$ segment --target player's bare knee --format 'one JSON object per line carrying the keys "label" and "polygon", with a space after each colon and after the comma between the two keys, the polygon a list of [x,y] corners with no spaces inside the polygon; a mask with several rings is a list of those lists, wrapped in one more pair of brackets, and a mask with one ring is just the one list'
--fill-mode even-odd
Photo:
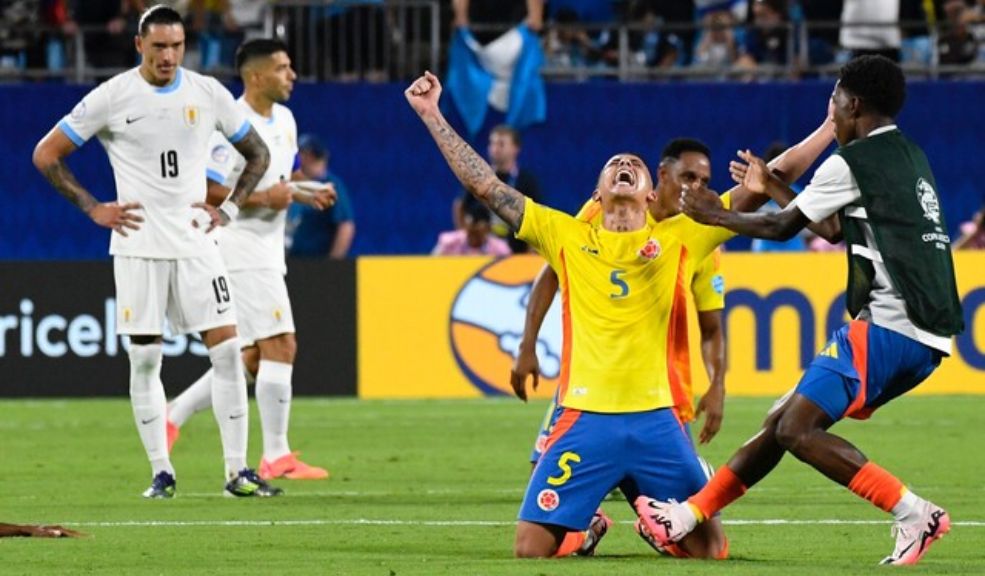
{"label": "player's bare knee", "polygon": [[212,348],[229,340],[237,337],[237,333],[235,325],[230,325],[226,326],[222,326],[206,330],[201,333],[201,337],[203,342],[207,348]]}
{"label": "player's bare knee", "polygon": [[242,361],[247,372],[255,377],[259,369],[260,354],[256,346],[250,346],[241,350]]}
{"label": "player's bare knee", "polygon": [[548,558],[553,556],[554,550],[546,548],[538,543],[527,540],[517,540],[514,549],[515,558]]}
{"label": "player's bare knee", "polygon": [[517,526],[514,548],[514,555],[518,558],[547,558],[553,556],[558,546],[557,538],[545,527],[535,523],[521,522]]}
{"label": "player's bare knee", "polygon": [[296,356],[297,348],[296,338],[293,333],[285,333],[258,342],[261,359],[292,364]]}
{"label": "player's bare knee", "polygon": [[774,438],[780,446],[789,452],[796,453],[799,448],[812,431],[811,427],[807,426],[791,417],[781,417],[777,422],[775,426]]}

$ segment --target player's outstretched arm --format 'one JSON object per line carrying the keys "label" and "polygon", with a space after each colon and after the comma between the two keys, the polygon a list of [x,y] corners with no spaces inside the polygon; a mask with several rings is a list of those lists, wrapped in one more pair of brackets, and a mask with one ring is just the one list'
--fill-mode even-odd
{"label": "player's outstretched arm", "polygon": [[[774,199],[781,208],[786,209],[796,196],[786,181],[782,180],[773,170],[771,174],[764,162],[747,150],[739,153],[740,158],[744,160],[749,164],[734,161],[730,162],[730,170],[733,180],[743,185],[750,177],[758,178],[760,174],[764,175],[763,184],[765,192],[770,198]],[[836,214],[823,220],[816,223],[809,221],[806,227],[815,234],[825,239],[832,244],[841,240],[841,226]],[[750,175],[750,171],[756,171],[756,174]]]}
{"label": "player's outstretched arm", "polygon": [[[720,198],[712,192],[702,187],[685,187],[681,191],[680,206],[682,211],[694,220],[703,224],[723,227],[743,235],[760,238],[779,240],[786,240],[794,236],[811,221],[795,206],[789,206],[781,211],[769,213],[753,213],[739,212],[725,209]],[[746,151],[739,155],[750,162],[744,178],[740,183],[750,193],[764,195],[767,183],[770,179],[765,162]]]}
{"label": "player's outstretched arm", "polygon": [[[803,140],[791,147],[769,162],[768,166],[771,172],[777,177],[779,182],[789,185],[797,181],[830,145],[835,137],[830,100],[828,113],[821,125]],[[769,200],[761,195],[751,193],[740,184],[730,190],[732,209],[739,212],[753,212]],[[782,208],[796,195],[786,187],[788,194],[776,188],[777,197],[772,196],[773,188],[765,190]]]}
{"label": "player's outstretched arm", "polygon": [[701,354],[709,380],[709,389],[701,398],[696,409],[696,417],[705,416],[705,421],[699,436],[699,443],[704,444],[710,442],[720,429],[724,415],[725,383],[724,385],[726,347],[724,330],[722,323],[722,309],[697,312],[701,336]]}
{"label": "player's outstretched arm", "polygon": [[0,523],[0,537],[39,537],[48,538],[79,537],[84,535],[74,530],[68,529],[55,525],[47,526],[23,525]]}
{"label": "player's outstretched arm", "polygon": [[439,110],[438,104],[442,88],[438,78],[429,71],[425,75],[416,79],[405,92],[406,99],[427,127],[451,169],[464,187],[506,222],[515,230],[519,229],[523,218],[525,199],[520,192],[500,181],[489,164],[478,154],[452,129]]}
{"label": "player's outstretched arm", "polygon": [[[828,113],[821,125],[802,141],[791,147],[768,163],[769,168],[781,181],[789,185],[797,181],[831,144],[835,138],[835,127],[833,119],[833,104],[829,101]],[[781,207],[786,206],[785,202]]]}
{"label": "player's outstretched arm", "polygon": [[137,230],[144,219],[135,212],[141,206],[135,202],[121,205],[115,202],[101,203],[79,183],[65,162],[65,158],[76,150],[76,146],[60,128],[55,127],[39,141],[33,153],[32,160],[35,166],[52,186],[63,196],[84,212],[98,225],[111,229],[127,237],[126,229]]}
{"label": "player's outstretched arm", "polygon": [[559,281],[556,272],[549,266],[545,265],[535,279],[528,298],[523,335],[518,349],[518,353],[511,370],[510,379],[511,385],[517,397],[524,401],[527,401],[526,382],[529,375],[533,377],[533,389],[536,390],[539,384],[539,363],[536,353],[536,344],[540,329],[553,301],[559,285]]}

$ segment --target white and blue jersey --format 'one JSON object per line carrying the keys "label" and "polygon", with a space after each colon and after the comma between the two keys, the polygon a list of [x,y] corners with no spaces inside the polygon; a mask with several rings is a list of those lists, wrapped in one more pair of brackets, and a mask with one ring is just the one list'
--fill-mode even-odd
{"label": "white and blue jersey", "polygon": [[248,134],[250,126],[242,107],[237,106],[230,92],[213,78],[180,68],[171,84],[160,88],[150,84],[141,75],[137,67],[119,74],[93,89],[57,126],[78,147],[96,135],[107,152],[114,174],[117,200],[121,203],[140,202],[144,221],[138,230],[130,230],[127,235],[111,234],[110,254],[155,259],[178,259],[193,258],[215,248],[211,238],[192,226],[192,220],[200,211],[191,204],[206,201],[205,173],[211,135],[218,130],[234,143]]}

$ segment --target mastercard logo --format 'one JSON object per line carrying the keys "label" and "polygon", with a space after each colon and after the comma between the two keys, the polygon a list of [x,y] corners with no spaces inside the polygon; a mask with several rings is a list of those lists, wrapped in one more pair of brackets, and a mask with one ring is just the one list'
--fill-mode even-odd
{"label": "mastercard logo", "polygon": [[[452,305],[449,323],[450,343],[457,364],[469,381],[486,395],[513,395],[508,378],[523,332],[527,304],[534,279],[544,265],[544,259],[533,255],[522,255],[496,260],[477,271],[460,289]],[[562,341],[560,300],[556,295],[538,335],[536,348],[541,371],[540,385],[537,392],[531,392],[534,397],[552,397],[560,374]]]}

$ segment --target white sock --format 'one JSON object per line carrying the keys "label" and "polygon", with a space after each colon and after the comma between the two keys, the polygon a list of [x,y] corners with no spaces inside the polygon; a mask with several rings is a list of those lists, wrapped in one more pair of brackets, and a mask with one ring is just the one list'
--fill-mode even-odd
{"label": "white sock", "polygon": [[173,475],[174,470],[169,459],[167,448],[166,419],[166,396],[160,376],[162,357],[162,344],[138,345],[132,344],[129,351],[130,367],[130,397],[134,417],[140,437],[152,467],[152,473],[155,477],[160,472],[165,471]]}
{"label": "white sock", "polygon": [[196,413],[209,408],[212,404],[212,380],[214,372],[211,368],[177,397],[173,399],[169,405],[168,419],[179,428],[185,424],[188,419]]}
{"label": "white sock", "polygon": [[291,382],[293,366],[287,363],[261,359],[257,373],[255,393],[261,421],[263,442],[263,457],[270,463],[281,457],[291,453],[287,439],[292,391]]}
{"label": "white sock", "polygon": [[919,514],[925,501],[914,493],[907,489],[900,500],[891,511],[897,522],[905,522],[914,518],[911,517]]}
{"label": "white sock", "polygon": [[248,437],[248,403],[245,379],[240,358],[238,339],[234,338],[209,348],[209,355],[213,366],[212,391],[212,401],[213,411],[219,427],[226,467],[226,478],[234,477],[241,469],[246,468],[246,456]]}

